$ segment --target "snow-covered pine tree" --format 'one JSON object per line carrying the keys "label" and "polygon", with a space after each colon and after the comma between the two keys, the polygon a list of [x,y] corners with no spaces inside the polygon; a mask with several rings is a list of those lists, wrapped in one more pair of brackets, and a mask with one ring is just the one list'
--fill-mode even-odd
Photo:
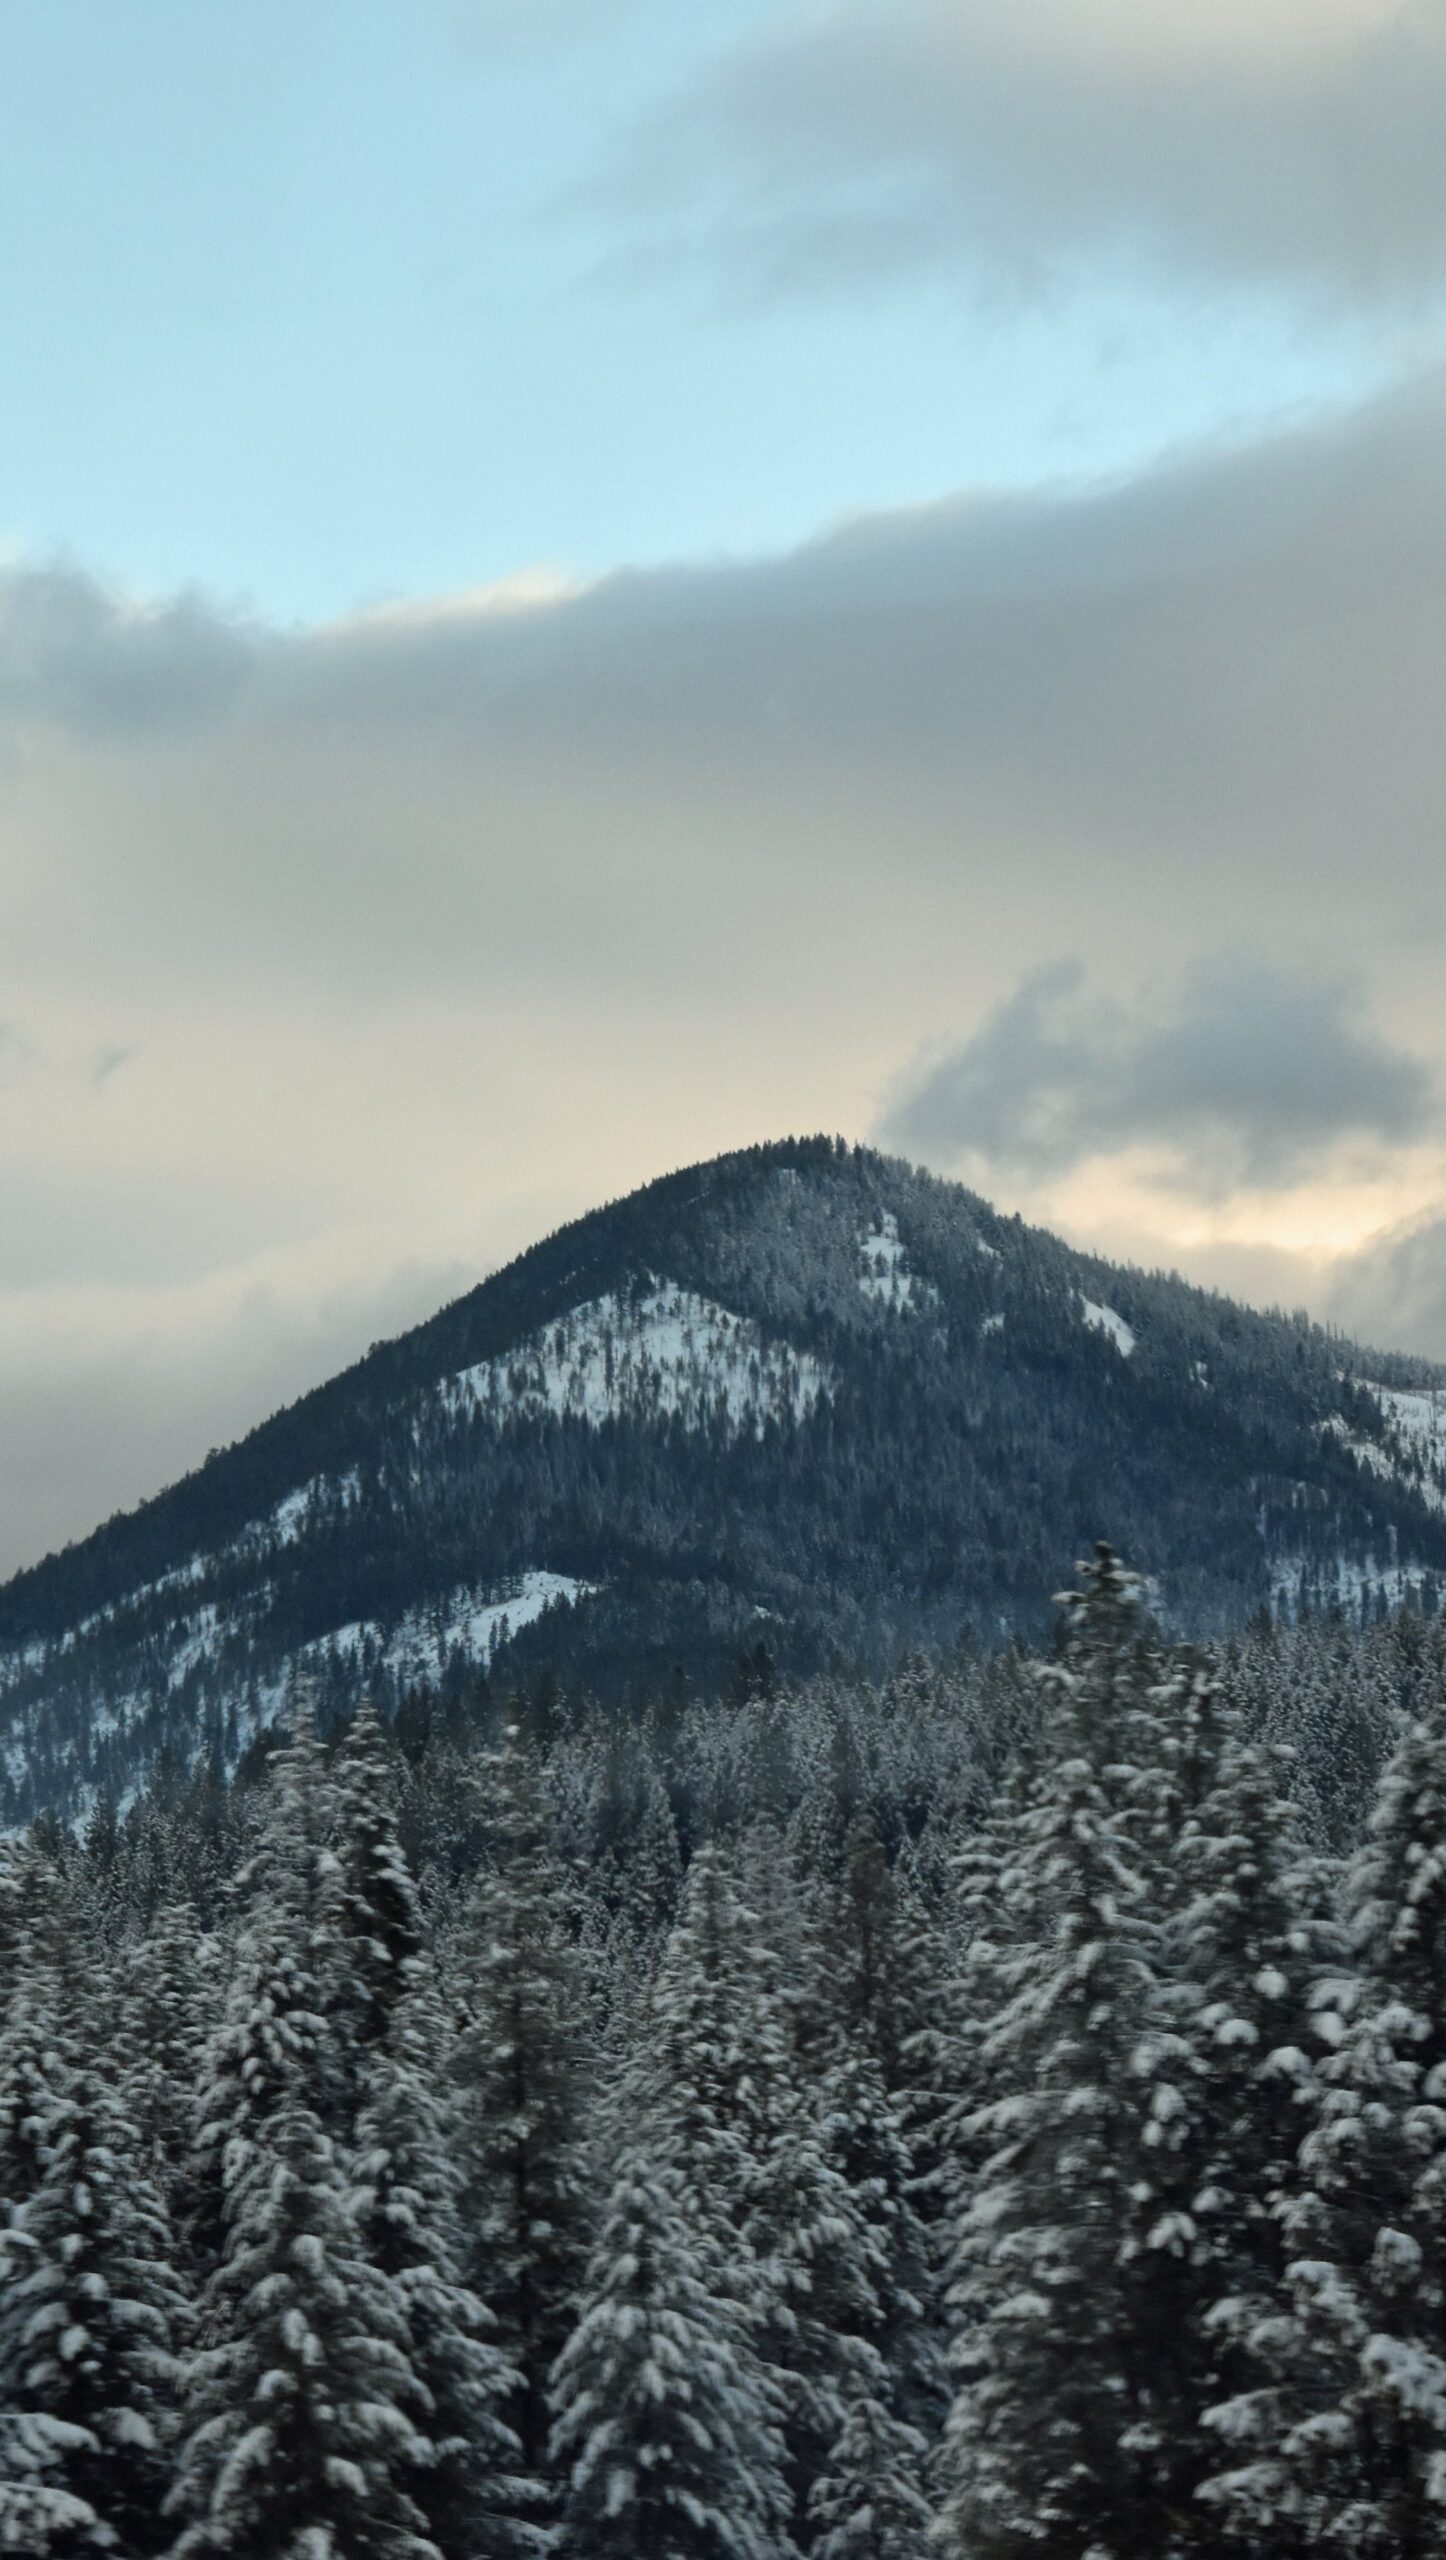
{"label": "snow-covered pine tree", "polygon": [[825,2070],[819,2099],[826,2161],[842,2182],[844,2207],[827,2261],[814,2270],[812,2313],[827,2328],[837,2395],[829,2443],[818,2454],[804,2494],[807,2545],[833,2560],[923,2560],[922,2532],[929,2513],[923,2489],[944,2412],[941,2342],[931,2320],[931,2268],[926,2234],[912,2208],[912,2164],[897,2110],[874,2057],[843,2045]]}
{"label": "snow-covered pine tree", "polygon": [[592,2231],[591,2179],[584,2147],[577,1969],[560,1921],[562,1883],[549,1851],[537,1772],[521,1732],[512,1726],[485,1764],[489,1793],[489,1859],[474,1884],[458,1959],[464,2016],[455,2051],[455,2140],[463,2180],[461,2202],[465,2276],[495,2319],[495,2345],[516,2380],[499,2413],[517,2441],[521,2523],[545,2519],[551,2497],[549,2375],[571,2329]]}
{"label": "snow-covered pine tree", "polygon": [[[265,1840],[254,1864],[231,1997],[211,2067],[201,2123],[217,2178],[222,2251],[203,2300],[204,2345],[188,2363],[184,2438],[169,2507],[179,2523],[176,2560],[439,2560],[409,2486],[429,2460],[427,2395],[415,2371],[404,2299],[365,2253],[350,2171],[321,2120],[330,2085],[324,2012],[340,1969],[337,1865],[328,1845],[330,1802],[315,1736],[303,1707],[291,1747],[275,1755]],[[238,2108],[234,2126],[216,2118],[227,2098]]]}
{"label": "snow-covered pine tree", "polygon": [[25,2440],[47,2452],[48,2495],[60,2491],[96,2522],[76,2525],[75,2549],[86,2549],[98,2533],[127,2560],[147,2560],[171,2539],[162,2514],[188,2308],[176,2270],[173,2232],[146,2158],[144,2140],[106,2058],[100,2020],[113,2012],[116,1994],[96,1949],[69,1942],[52,1973],[43,2088],[34,2133],[40,2177],[14,2219],[6,2280],[0,2286],[0,2407],[29,2425]]}
{"label": "snow-covered pine tree", "polygon": [[[85,2501],[63,2486],[65,2463],[93,2450],[92,2440],[61,2422],[0,2407],[0,2554],[14,2555],[16,2560],[79,2560],[79,2556],[115,2551],[111,2530]],[[0,2286],[8,2281],[15,2262],[14,2240],[0,2234]]]}
{"label": "snow-covered pine tree", "polygon": [[1123,2253],[1136,2283],[1141,2333],[1158,2379],[1153,2427],[1157,2549],[1189,2548],[1189,2517],[1206,2537],[1213,2528],[1194,2501],[1219,2456],[1205,2413],[1245,2385],[1248,2335],[1274,2312],[1284,2265],[1282,2211],[1311,2097],[1311,2000],[1327,1962],[1340,1951],[1327,1920],[1319,1862],[1308,1851],[1289,1788],[1290,1752],[1241,1732],[1197,1672],[1172,1688],[1179,1708],[1175,1776],[1185,1754],[1196,1760],[1196,1779],[1177,1788],[1180,1821],[1171,1874],[1156,1864],[1168,1973],[1138,2055],[1149,2106]]}
{"label": "snow-covered pine tree", "polygon": [[646,2020],[646,2056],[658,2110],[682,2174],[702,2208],[740,2239],[752,2159],[761,2139],[766,2075],[785,2076],[786,2056],[781,2020],[750,1996],[748,1971],[751,1931],[726,1854],[711,1840],[698,1849],[687,1871],[679,1916],[664,1948]]}
{"label": "snow-covered pine tree", "polygon": [[[34,2250],[23,2229],[23,2214],[44,2174],[43,2134],[53,2106],[55,1971],[60,1952],[57,1872],[33,1835],[22,1843],[0,1842],[0,2319],[34,2263]],[[0,2364],[0,2552],[31,2560],[60,2560],[112,2548],[111,2530],[84,2499],[64,2485],[66,2463],[97,2450],[93,2437],[58,2420],[14,2404],[24,2397],[11,2339],[11,2352]]]}
{"label": "snow-covered pine tree", "polygon": [[259,2123],[227,2194],[228,2243],[204,2305],[209,2344],[192,2358],[185,2439],[170,2506],[180,2526],[173,2550],[180,2560],[312,2560],[316,2553],[346,2555],[346,2560],[438,2560],[410,2486],[428,2461],[424,2398],[411,2362],[411,2339],[399,2295],[364,2255],[345,2172],[315,2113],[295,2085],[282,2088],[269,2117]]}
{"label": "snow-covered pine tree", "polygon": [[[804,2505],[818,2457],[837,2432],[843,2404],[824,2379],[830,2364],[809,2306],[815,2252],[847,2226],[842,2180],[825,2162],[819,2124],[805,2113],[776,1949],[741,1890],[735,1859],[713,1841],[699,1849],[688,1870],[678,1921],[665,1946],[646,2015],[639,2066],[657,2139],[677,2176],[697,2245],[729,2289],[780,2423],[783,2466],[766,2482],[779,2551],[793,2550],[792,2529],[808,2530]],[[794,1909],[775,1915],[781,1940],[797,1934],[801,1915]]]}
{"label": "snow-covered pine tree", "polygon": [[22,1855],[18,1844],[12,1839],[4,1838],[0,1840],[0,1985],[9,1984],[13,1978],[22,1943],[25,1919]]}
{"label": "snow-covered pine tree", "polygon": [[943,2232],[938,2175],[942,2121],[950,2094],[938,2017],[945,1966],[941,1935],[918,1895],[903,1887],[888,1864],[872,1822],[858,1820],[846,1840],[839,1889],[826,1897],[818,1949],[820,1969],[814,1997],[829,2034],[824,2098],[833,2155],[878,2237],[883,2256],[881,2308],[900,2411],[932,2440],[947,2407],[947,2371],[943,2353]]}
{"label": "snow-covered pine tree", "polygon": [[146,1925],[125,1934],[115,1966],[119,2019],[117,2054],[128,2109],[140,2135],[145,2163],[185,2249],[197,2200],[192,2186],[195,2097],[209,2043],[216,2031],[223,1988],[218,1942],[199,1934],[192,1905],[163,1900]]}
{"label": "snow-covered pine tree", "polygon": [[331,1773],[339,1880],[342,1975],[336,1993],[335,2030],[342,2067],[363,2073],[367,2054],[384,2039],[392,2013],[416,1976],[423,1936],[416,1888],[399,1841],[396,1760],[372,1700],[363,1700],[334,1757]]}
{"label": "snow-covered pine tree", "polygon": [[5,1895],[0,1917],[6,1931],[5,1966],[0,1975],[0,2229],[14,2221],[38,2183],[42,2169],[39,2136],[50,2094],[50,2049],[54,2030],[59,1972],[69,1920],[62,1876],[48,1848],[32,1833],[18,1848],[8,1847],[4,1856]]}
{"label": "snow-covered pine tree", "polygon": [[204,2054],[195,2104],[195,2136],[186,2177],[194,2208],[193,2243],[203,2274],[218,2262],[230,2216],[230,2199],[240,2189],[252,2147],[284,2096],[301,2085],[327,2125],[339,2117],[338,2064],[326,2022],[341,1973],[341,1872],[335,1849],[334,1796],[305,1695],[296,1699],[292,1740],[271,1755],[264,1822],[257,1848],[234,1880],[231,1901],[241,1920],[232,1975],[220,2020]]}
{"label": "snow-covered pine tree", "polygon": [[385,2036],[371,2056],[356,2135],[357,2210],[363,2242],[372,2264],[395,2291],[408,2327],[411,2366],[426,2394],[429,2413],[427,2455],[409,2485],[443,2560],[509,2560],[538,2546],[526,2482],[519,2476],[520,2446],[499,2415],[519,2382],[494,2343],[493,2317],[463,2279],[464,2249],[460,2210],[462,2179],[446,2100],[450,2058],[445,2022],[429,1962],[414,1959],[406,1992],[390,2009]]}
{"label": "snow-covered pine tree", "polygon": [[1346,1912],[1358,1975],[1321,2019],[1328,2050],[1318,2067],[1319,2097],[1284,2214],[1286,2264],[1281,2299],[1238,2327],[1253,2381],[1211,2416],[1227,2450],[1209,2499],[1240,2539],[1274,2551],[1365,2555],[1365,2560],[1436,2560],[1446,2542],[1446,1718],[1440,1711],[1410,1724],[1383,1771],[1366,1843],[1351,1867]]}
{"label": "snow-covered pine tree", "polygon": [[[682,2141],[676,2155],[700,2202],[699,2221],[732,2248],[739,2298],[781,2413],[789,2535],[800,2550],[809,2550],[818,2528],[810,2504],[854,2404],[871,2402],[881,2430],[896,2422],[893,2385],[880,2344],[891,2320],[904,2313],[905,2293],[890,2259],[889,2199],[874,2177],[886,2139],[887,2100],[876,2072],[834,2077],[829,2066],[840,2059],[837,2021],[820,1988],[825,1963],[817,1927],[774,1822],[765,1816],[743,1840],[722,1901],[721,1988],[731,2013],[737,2083],[732,2120],[721,2119],[717,2197],[699,2173],[699,2147]],[[680,2094],[701,2088],[697,2043],[679,2034],[677,1947],[669,1950],[657,2011],[666,2025],[659,2054],[678,2052],[681,2080],[660,2100],[665,2119],[681,2132]],[[718,2212],[731,2175],[740,2178],[730,2222]],[[894,2157],[898,2193],[907,2185],[907,2162]],[[845,2157],[851,2146],[858,2187],[851,2184]]]}
{"label": "snow-covered pine tree", "polygon": [[821,2473],[811,2488],[808,2502],[813,2560],[928,2560],[932,2509],[926,2487],[929,2476],[927,2441],[918,2430],[901,2423],[861,2377],[847,2393],[842,2422]]}
{"label": "snow-covered pine tree", "polygon": [[576,2323],[554,2366],[552,2459],[565,2480],[559,2548],[563,2560],[787,2560],[776,2526],[781,2449],[771,2397],[754,2352],[747,2320],[725,2277],[714,2234],[699,2226],[695,2203],[670,2156],[666,2128],[652,2124],[636,2098],[616,2161]]}
{"label": "snow-covered pine tree", "polygon": [[1002,2004],[981,2038],[980,2060],[995,2093],[963,2130],[988,2148],[962,2219],[954,2293],[961,2324],[955,2351],[959,2388],[947,2430],[943,2547],[974,2560],[1016,2560],[1046,2548],[1055,2560],[1123,2560],[1150,2547],[1154,2397],[1138,2334],[1139,2307],[1120,2253],[1141,2146],[1143,2097],[1136,2075],[1137,2052],[1154,1988],[1149,1918],[1130,1829],[1141,1773],[1123,1754],[1139,1730],[1151,1669],[1138,1644],[1131,1584],[1107,1549],[1100,1551],[1073,1600],[1074,1625],[1064,1660],[1052,1671],[1053,1711],[1034,1796],[1019,1821],[1012,1862],[998,1880],[1003,1903],[1022,1920],[1020,1941],[1000,1966]]}

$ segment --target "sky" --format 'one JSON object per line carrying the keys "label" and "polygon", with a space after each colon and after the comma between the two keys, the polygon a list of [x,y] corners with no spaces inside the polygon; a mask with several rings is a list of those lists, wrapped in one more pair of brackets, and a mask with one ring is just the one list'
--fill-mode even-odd
{"label": "sky", "polygon": [[1446,1359],[1446,759],[1446,0],[662,0],[0,0],[0,1573],[82,1533],[593,1202],[722,1146],[820,1128],[890,1146],[1086,1243]]}

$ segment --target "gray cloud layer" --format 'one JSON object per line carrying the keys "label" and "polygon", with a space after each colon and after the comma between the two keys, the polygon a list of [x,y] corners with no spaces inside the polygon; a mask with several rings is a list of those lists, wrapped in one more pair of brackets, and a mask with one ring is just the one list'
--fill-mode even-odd
{"label": "gray cloud layer", "polygon": [[[298,1310],[351,1271],[381,1294],[400,1260],[451,1266],[472,1254],[477,1202],[511,1198],[508,1242],[655,1169],[780,1126],[867,1126],[881,1091],[923,1037],[987,1019],[1043,958],[1069,949],[1105,994],[1176,981],[1200,952],[1245,946],[1289,980],[1274,1038],[1198,988],[1184,1019],[1117,1017],[1115,1041],[1162,1042],[1177,1140],[1234,1168],[1300,1164],[1331,1129],[1366,1129],[1383,1148],[1422,1126],[1422,1086],[1400,1052],[1442,1057],[1436,992],[1446,928],[1446,780],[1439,744],[1446,637],[1446,400],[1436,382],[1337,427],[1179,466],[1131,487],[1009,503],[956,503],[853,526],[779,561],[616,577],[571,600],[508,615],[449,607],[298,634],[250,626],[192,600],[141,613],[74,572],[0,573],[0,1022],[0,1185],[26,1230],[0,1278],[0,1411],[52,1417],[45,1531],[95,1513],[97,1416],[116,1414],[103,1488],[143,1490],[152,1447],[127,1404],[86,1385],[85,1344],[103,1330],[160,1414],[173,1314],[162,1275],[180,1270],[234,1311],[250,1255],[302,1256],[272,1367],[247,1353],[255,1411],[295,1381]],[[1328,991],[1348,973],[1392,1002],[1391,1047],[1374,1046]],[[173,1404],[200,1446],[239,1417],[204,1421],[199,1348]],[[1076,1015],[1070,1037],[1099,1045],[1098,1018]],[[58,1292],[110,1292],[99,1314]]]}
{"label": "gray cloud layer", "polygon": [[259,639],[194,597],[143,610],[107,594],[94,580],[71,568],[13,570],[0,575],[0,721],[15,731],[34,721],[80,733],[137,740],[211,719],[229,704],[255,660]]}
{"label": "gray cloud layer", "polygon": [[832,6],[793,10],[724,57],[639,149],[628,183],[641,204],[693,205],[696,236],[771,285],[852,284],[900,267],[941,263],[1026,292],[1121,259],[1207,280],[1284,280],[1355,301],[1417,296],[1446,282],[1446,9],[1441,0],[1245,0],[1193,10],[1133,0],[832,0]]}
{"label": "gray cloud layer", "polygon": [[1432,1215],[1389,1233],[1355,1254],[1342,1259],[1321,1311],[1359,1341],[1446,1360],[1446,1215]]}
{"label": "gray cloud layer", "polygon": [[358,1358],[370,1343],[430,1314],[476,1275],[452,1267],[396,1272],[384,1286],[325,1294],[307,1308],[277,1302],[258,1292],[201,1339],[163,1321],[120,1341],[77,1338],[62,1355],[0,1360],[0,1578],[194,1467],[210,1448],[242,1434],[270,1411]]}
{"label": "gray cloud layer", "polygon": [[376,975],[610,972],[653,985],[687,956],[704,974],[767,973],[760,929],[793,921],[810,895],[868,903],[889,869],[935,895],[986,899],[990,934],[1029,918],[1019,965],[1039,954],[1043,908],[1091,884],[1075,946],[1097,957],[1124,897],[1135,936],[1228,942],[1233,903],[1269,935],[1293,918],[1378,947],[1386,914],[1416,933],[1442,922],[1439,668],[1446,659],[1446,405],[1436,384],[1339,429],[1164,472],[1134,488],[1058,500],[942,506],[853,528],[774,564],[618,577],[569,602],[506,617],[442,614],[291,638],[237,627],[191,603],[142,617],[74,577],[0,580],[0,776],[19,837],[38,848],[9,911],[8,950],[81,941],[147,968],[159,950],[207,978],[251,960],[353,984]]}
{"label": "gray cloud layer", "polygon": [[1089,998],[1077,962],[1038,969],[968,1040],[918,1073],[892,1105],[883,1132],[891,1142],[940,1163],[973,1154],[1013,1173],[1047,1179],[1093,1158],[1142,1145],[1170,1150],[1175,1186],[1209,1196],[1238,1186],[1298,1182],[1346,1137],[1367,1137],[1389,1148],[1426,1136],[1437,1120],[1432,1078],[1423,1064],[1353,1026],[1346,992],[1257,964],[1200,967],[1168,1007]]}

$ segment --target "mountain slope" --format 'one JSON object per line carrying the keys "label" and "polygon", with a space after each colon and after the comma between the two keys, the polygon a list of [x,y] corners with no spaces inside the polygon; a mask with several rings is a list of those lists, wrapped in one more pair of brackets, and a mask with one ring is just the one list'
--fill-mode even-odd
{"label": "mountain slope", "polygon": [[681,1666],[707,1685],[758,1639],[799,1671],[842,1659],[882,1668],[905,1646],[1038,1623],[1039,1601],[1095,1536],[1107,1536],[1156,1581],[1161,1608],[1182,1629],[1216,1630],[1269,1603],[1375,1605],[1446,1572],[1446,1372],[1358,1350],[1296,1319],[1256,1314],[1175,1279],[1115,1269],[904,1165],[824,1139],[759,1148],[679,1173],[570,1225],[406,1336],[385,1345],[160,1496],[0,1589],[0,1819],[11,1824],[44,1803],[71,1811],[99,1786],[124,1794],[162,1750],[235,1758],[303,1667],[339,1706],[367,1685],[395,1697],[416,1679],[459,1683],[489,1659],[518,1677],[545,1662],[607,1694],[637,1689]]}

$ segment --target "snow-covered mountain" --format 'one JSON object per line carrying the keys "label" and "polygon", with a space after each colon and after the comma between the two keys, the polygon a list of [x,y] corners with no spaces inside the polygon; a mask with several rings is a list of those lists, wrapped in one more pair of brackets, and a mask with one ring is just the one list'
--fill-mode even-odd
{"label": "snow-covered mountain", "polygon": [[418,1685],[458,1690],[482,1671],[529,1680],[545,1668],[610,1695],[675,1676],[716,1684],[759,1638],[794,1668],[887,1663],[906,1647],[1031,1624],[1083,1545],[1105,1534],[1151,1577],[1166,1615],[1203,1633],[1269,1606],[1379,1608],[1446,1575],[1446,1374],[1355,1350],[1293,1319],[1255,1314],[1174,1279],[1112,1268],[903,1165],[821,1139],[758,1149],[672,1176],[561,1231],[439,1315],[279,1415],[179,1485],[0,1589],[0,1818],[9,1825],[44,1804],[72,1812],[101,1787],[123,1796],[158,1759],[234,1761],[278,1713],[298,1675],[339,1707],[367,1686],[393,1702]]}

